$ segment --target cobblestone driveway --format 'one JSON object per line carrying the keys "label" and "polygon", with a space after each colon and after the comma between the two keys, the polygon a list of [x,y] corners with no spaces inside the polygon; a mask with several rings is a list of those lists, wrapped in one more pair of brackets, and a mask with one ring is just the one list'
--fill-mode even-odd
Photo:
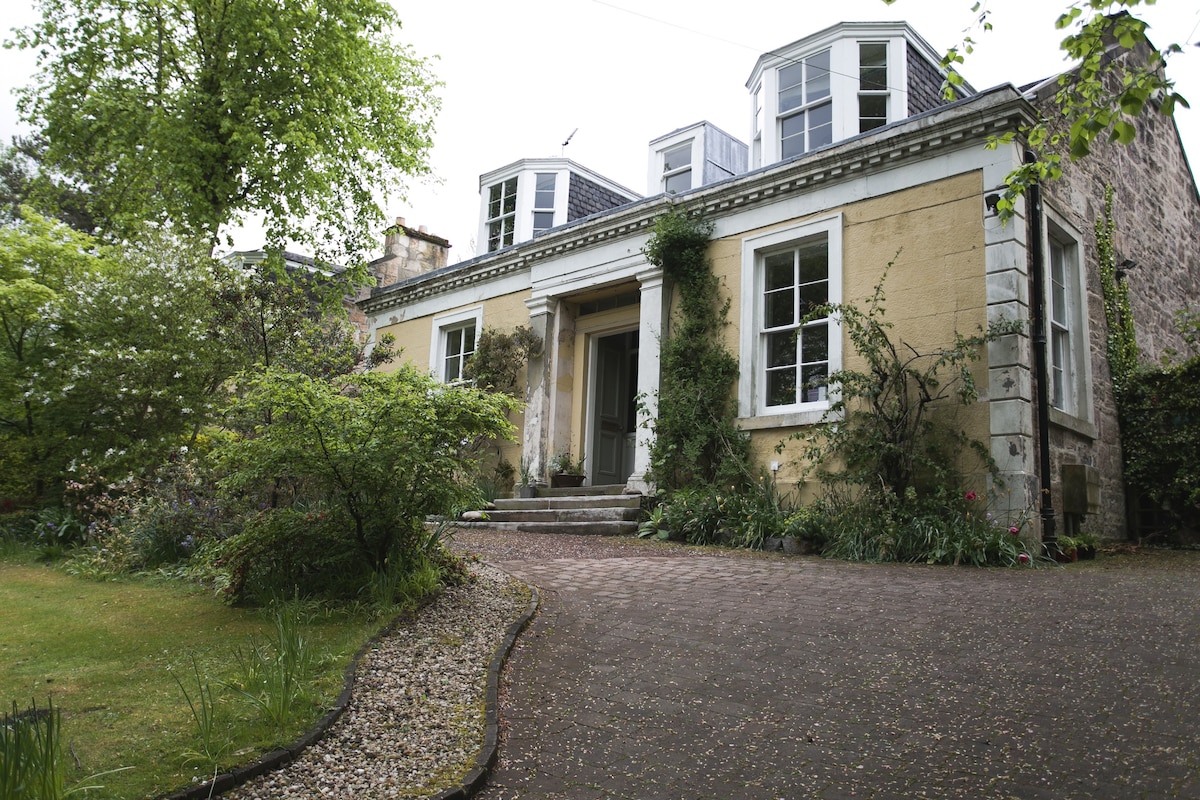
{"label": "cobblestone driveway", "polygon": [[1200,558],[1175,558],[1158,565],[1095,565],[1020,571],[849,564],[810,558],[718,556],[662,557],[652,550],[604,545],[570,558],[523,560],[520,547],[488,545],[484,537],[467,545],[543,590],[543,611],[522,637],[506,671],[501,759],[481,797],[487,800],[625,798],[1197,798],[1200,789]]}

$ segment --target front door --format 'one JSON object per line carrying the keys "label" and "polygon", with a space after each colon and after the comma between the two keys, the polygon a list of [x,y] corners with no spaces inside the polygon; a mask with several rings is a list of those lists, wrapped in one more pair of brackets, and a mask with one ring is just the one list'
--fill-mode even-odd
{"label": "front door", "polygon": [[636,440],[637,333],[633,331],[603,337],[596,340],[596,365],[592,420],[592,446],[588,455],[592,485],[624,484],[633,470],[633,457]]}

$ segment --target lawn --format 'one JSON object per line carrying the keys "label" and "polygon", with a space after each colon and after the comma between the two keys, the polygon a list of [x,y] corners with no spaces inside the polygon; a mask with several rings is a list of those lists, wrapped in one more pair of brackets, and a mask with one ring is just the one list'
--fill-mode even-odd
{"label": "lawn", "polygon": [[92,798],[151,798],[212,774],[213,765],[186,755],[202,748],[186,699],[172,674],[179,675],[195,699],[197,691],[193,660],[212,687],[220,740],[226,744],[219,766],[248,762],[275,744],[293,739],[322,715],[341,691],[344,666],[379,624],[334,613],[310,613],[303,629],[316,664],[302,718],[284,731],[265,724],[251,704],[219,683],[239,679],[238,651],[248,652],[251,637],[262,638],[275,630],[272,618],[262,610],[230,608],[200,588],[160,579],[131,579],[119,582],[98,582],[67,575],[62,569],[0,556],[0,704],[10,712],[14,700],[22,710],[35,700],[40,708],[50,699],[61,712],[69,788],[91,774],[126,766],[133,768],[96,779],[104,788],[85,795]]}

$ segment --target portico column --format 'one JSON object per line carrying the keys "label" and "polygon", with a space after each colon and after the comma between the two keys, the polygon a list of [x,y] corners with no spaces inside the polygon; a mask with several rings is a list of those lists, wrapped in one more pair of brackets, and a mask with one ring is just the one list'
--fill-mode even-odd
{"label": "portico column", "polygon": [[663,272],[659,269],[650,269],[636,275],[640,285],[640,308],[637,392],[640,402],[633,471],[626,484],[626,490],[650,494],[655,490],[647,478],[650,468],[650,452],[655,436],[654,426],[657,419],[657,406],[660,383],[660,362],[661,342],[665,327],[665,296]]}
{"label": "portico column", "polygon": [[527,368],[524,421],[522,443],[522,456],[532,475],[540,481],[545,477],[549,439],[551,427],[551,396],[553,384],[551,369],[555,357],[556,339],[555,319],[558,307],[558,299],[551,297],[540,297],[527,300],[526,304],[530,311],[530,327],[543,343],[541,354],[530,359]]}

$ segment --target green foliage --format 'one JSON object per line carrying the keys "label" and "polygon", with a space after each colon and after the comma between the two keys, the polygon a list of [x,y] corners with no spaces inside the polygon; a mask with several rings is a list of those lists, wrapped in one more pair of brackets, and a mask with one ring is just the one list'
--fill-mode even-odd
{"label": "green foliage", "polygon": [[585,457],[582,453],[578,459],[574,458],[569,448],[564,448],[551,457],[548,463],[548,471],[550,475],[585,475]]}
{"label": "green foliage", "polygon": [[[1056,114],[1018,132],[1010,132],[991,140],[990,147],[1013,143],[1019,134],[1036,157],[1006,175],[1006,188],[997,206],[1002,221],[1014,215],[1016,202],[1032,185],[1061,177],[1064,154],[1072,161],[1088,156],[1095,142],[1106,140],[1126,145],[1137,139],[1138,121],[1153,113],[1172,116],[1177,107],[1189,107],[1187,102],[1175,89],[1175,82],[1166,76],[1165,67],[1169,56],[1183,51],[1177,43],[1156,50],[1147,39],[1147,23],[1129,13],[1128,9],[1155,0],[1081,0],[1071,3],[1056,21],[1056,28],[1067,32],[1060,45],[1066,60],[1076,66],[1060,76],[1053,101]],[[954,49],[942,63],[949,67],[964,60]],[[990,29],[985,10],[980,19]],[[951,80],[948,86],[962,83]]]}
{"label": "green foliage", "polygon": [[50,701],[46,709],[38,709],[35,703],[30,709],[19,713],[14,701],[11,714],[6,712],[0,719],[0,796],[8,800],[59,800],[65,796],[65,768],[62,751],[61,714]]}
{"label": "green foliage", "polygon": [[188,763],[197,761],[215,770],[219,766],[220,760],[229,748],[229,742],[221,734],[217,719],[217,706],[211,682],[202,677],[194,656],[190,659],[195,687],[194,692],[189,692],[182,679],[172,670],[172,675],[185,699],[192,717],[199,742],[199,750],[188,751],[182,754]]}
{"label": "green foliage", "polygon": [[337,515],[322,510],[268,509],[243,517],[239,532],[227,538],[202,544],[194,574],[213,583],[226,601],[235,604],[256,603],[265,604],[272,599],[297,592],[306,597],[320,596],[338,598],[354,597],[370,577],[353,540],[350,527]]}
{"label": "green foliage", "polygon": [[870,488],[860,493],[830,492],[823,497],[820,506],[825,518],[827,541],[823,552],[825,556],[858,561],[889,561],[952,565],[1016,567],[1035,564],[1039,559],[1021,537],[1026,521],[1023,515],[1011,520],[994,519],[976,493],[954,494],[946,492],[920,497],[912,489],[902,497],[880,489]]}
{"label": "green foliage", "polygon": [[1108,362],[1115,392],[1119,397],[1138,367],[1139,355],[1137,347],[1132,310],[1130,306],[1128,284],[1118,279],[1113,237],[1115,230],[1113,215],[1113,188],[1106,186],[1104,218],[1096,220],[1097,260],[1103,297],[1107,332],[1106,349]]}
{"label": "green foliage", "polygon": [[313,654],[303,630],[302,610],[299,604],[294,602],[277,603],[271,612],[275,630],[264,640],[251,638],[247,650],[237,649],[235,656],[239,674],[237,681],[225,684],[240,697],[250,703],[276,731],[283,732],[304,710],[305,690],[313,665],[312,660]]}
{"label": "green foliage", "polygon": [[730,301],[721,301],[719,281],[712,272],[706,253],[713,226],[681,211],[671,211],[655,220],[654,232],[644,250],[648,261],[663,270],[665,277],[674,282],[680,296],[680,310],[671,317],[669,333],[661,345],[661,376],[651,456],[651,474],[658,487],[669,491],[688,486],[721,485],[743,481],[749,473],[748,443],[736,426],[736,400],[732,390],[738,375],[738,361],[724,346],[723,337]]}
{"label": "green foliage", "polygon": [[504,393],[518,398],[518,380],[521,370],[526,368],[531,358],[539,357],[543,351],[543,343],[537,333],[527,326],[519,326],[508,332],[485,328],[479,333],[473,354],[468,358],[464,367],[464,378],[473,381],[480,388]]}
{"label": "green foliage", "polygon": [[658,534],[665,532],[669,538],[697,545],[721,545],[760,550],[766,538],[796,535],[811,539],[816,538],[800,531],[807,514],[803,509],[792,509],[778,491],[771,477],[762,474],[758,480],[720,490],[710,487],[689,487],[670,493],[655,509],[656,514],[639,534],[644,537],[667,538]]}
{"label": "green foliage", "polygon": [[[445,386],[405,363],[395,372],[350,375],[328,381],[270,370],[248,380],[246,394],[231,411],[230,421],[246,432],[219,446],[217,456],[226,473],[221,488],[231,496],[255,500],[275,510],[306,503],[321,509],[348,532],[363,565],[378,573],[390,560],[412,553],[422,534],[422,521],[430,514],[449,515],[472,500],[478,463],[477,442],[513,435],[506,414],[514,406],[511,398],[462,386]],[[271,423],[247,427],[246,420],[267,420]]]}
{"label": "green foliage", "polygon": [[40,72],[21,96],[18,108],[46,142],[44,164],[90,192],[90,209],[105,231],[120,235],[144,223],[171,221],[212,242],[219,228],[250,214],[263,214],[271,241],[297,240],[317,248],[340,245],[347,252],[367,245],[382,216],[373,198],[398,185],[401,176],[425,173],[437,100],[426,63],[394,40],[399,19],[383,0],[184,2],[131,6],[118,0],[39,0],[42,22],[15,34],[15,45],[37,52]]}
{"label": "green foliage", "polygon": [[1200,383],[1200,357],[1193,357],[1183,363],[1138,371],[1131,376],[1120,396],[1122,443],[1125,461],[1125,479],[1136,495],[1149,498],[1165,515],[1177,538],[1186,539],[1200,529],[1200,396],[1195,389]]}

